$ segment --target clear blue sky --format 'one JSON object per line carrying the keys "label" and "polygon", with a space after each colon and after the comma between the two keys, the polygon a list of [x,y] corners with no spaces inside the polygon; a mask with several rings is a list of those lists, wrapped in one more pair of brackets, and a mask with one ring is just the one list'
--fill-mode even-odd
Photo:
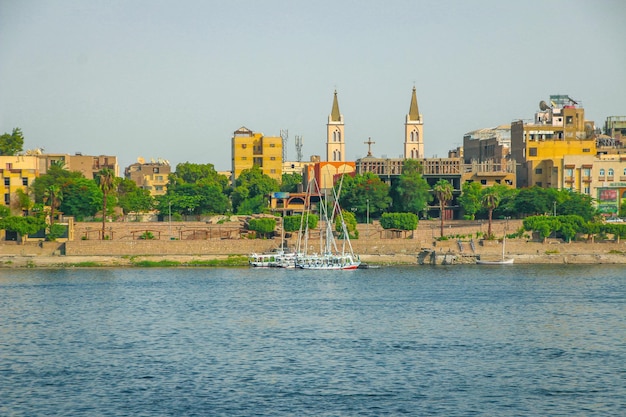
{"label": "clear blue sky", "polygon": [[568,94],[585,106],[586,117],[601,126],[607,116],[626,114],[626,4],[623,0],[479,1],[368,1],[275,1],[41,0],[0,0],[0,134],[19,126],[26,136],[25,148],[42,147],[48,152],[118,155],[122,170],[139,157],[169,159],[174,167],[179,162],[212,163],[219,170],[230,169],[232,133],[242,125],[270,136],[289,129],[288,159],[295,159],[294,135],[304,137],[304,160],[315,153],[325,158],[326,124],[335,88],[346,125],[347,159],[353,160],[366,155],[368,136],[377,143],[371,148],[375,156],[398,157],[402,152],[404,122],[414,84],[425,123],[426,156],[447,156],[447,151],[461,144],[464,132],[533,117],[540,100],[547,100],[550,94]]}

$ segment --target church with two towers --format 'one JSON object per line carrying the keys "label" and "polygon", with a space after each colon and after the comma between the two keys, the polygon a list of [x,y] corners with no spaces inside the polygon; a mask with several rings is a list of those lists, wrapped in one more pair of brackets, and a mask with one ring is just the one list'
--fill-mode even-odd
{"label": "church with two towers", "polygon": [[[409,111],[405,118],[404,159],[417,159],[424,158],[423,123],[423,117],[419,112],[416,91],[415,87],[413,87]],[[328,117],[327,129],[326,158],[326,162],[346,162],[345,156],[346,154],[345,148],[346,144],[345,139],[345,125],[344,118],[339,109],[337,90],[334,94],[331,113]],[[370,141],[369,144],[374,143]]]}

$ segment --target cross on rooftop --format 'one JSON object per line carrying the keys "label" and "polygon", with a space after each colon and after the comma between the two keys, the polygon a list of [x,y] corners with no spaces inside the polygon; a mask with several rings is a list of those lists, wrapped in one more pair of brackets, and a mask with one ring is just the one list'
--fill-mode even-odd
{"label": "cross on rooftop", "polygon": [[371,149],[371,145],[377,143],[372,141],[371,142],[371,137],[369,137],[368,140],[363,143],[368,144],[368,152],[367,156],[372,156]]}

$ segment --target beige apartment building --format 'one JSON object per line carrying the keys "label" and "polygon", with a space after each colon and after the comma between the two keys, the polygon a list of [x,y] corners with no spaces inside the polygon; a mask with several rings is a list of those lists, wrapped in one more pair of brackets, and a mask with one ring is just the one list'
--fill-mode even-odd
{"label": "beige apartment building", "polygon": [[124,174],[125,178],[131,180],[141,188],[149,191],[152,196],[158,196],[166,194],[167,190],[167,186],[171,169],[169,161],[162,159],[147,161],[140,157],[137,162],[127,167]]}
{"label": "beige apartment building", "polygon": [[53,162],[61,162],[67,170],[81,172],[87,179],[94,179],[98,171],[104,168],[110,169],[114,172],[115,176],[119,176],[119,166],[116,156],[105,155],[93,156],[77,153],[73,155],[67,154],[47,154],[40,153],[36,154],[39,159],[41,173],[45,174]]}

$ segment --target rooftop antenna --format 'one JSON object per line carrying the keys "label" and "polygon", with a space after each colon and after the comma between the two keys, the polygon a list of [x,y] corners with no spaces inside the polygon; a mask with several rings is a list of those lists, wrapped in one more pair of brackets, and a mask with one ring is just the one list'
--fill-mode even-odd
{"label": "rooftop antenna", "polygon": [[302,136],[296,134],[295,139],[296,152],[297,158],[297,162],[301,162],[303,157],[302,151],[303,141]]}
{"label": "rooftop antenna", "polygon": [[287,149],[288,131],[287,129],[281,129],[280,131],[280,135],[282,139],[282,156],[283,162],[287,160]]}

